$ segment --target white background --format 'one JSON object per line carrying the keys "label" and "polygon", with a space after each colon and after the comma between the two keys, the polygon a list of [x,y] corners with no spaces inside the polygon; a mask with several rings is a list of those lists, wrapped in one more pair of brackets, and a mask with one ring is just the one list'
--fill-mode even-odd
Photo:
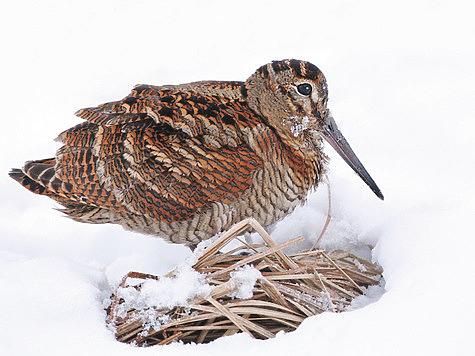
{"label": "white background", "polygon": [[[470,354],[473,350],[474,290],[474,168],[475,30],[472,3],[459,1],[146,1],[29,1],[4,3],[0,16],[1,133],[0,150],[0,355],[130,354],[197,355],[248,353],[280,355],[299,354],[383,355]],[[342,315],[327,313],[306,320],[297,331],[263,342],[238,334],[207,345],[174,345],[144,349],[118,343],[105,325],[102,301],[121,275],[131,270],[160,274],[167,272],[189,255],[189,249],[121,230],[115,226],[83,225],[64,218],[51,200],[31,194],[6,175],[11,167],[21,167],[25,160],[52,157],[59,146],[52,140],[63,130],[81,121],[72,114],[78,109],[125,97],[134,84],[175,84],[205,79],[226,80],[245,80],[256,68],[274,59],[301,58],[318,65],[328,80],[330,96],[329,106],[342,131],[387,198],[382,203],[331,150],[330,177],[335,215],[323,245],[355,249],[364,244],[374,245],[373,259],[385,269],[386,291],[378,301]],[[309,204],[281,223],[274,233],[276,240],[302,234],[312,242],[320,231],[326,212],[326,190],[324,185],[309,198]]]}

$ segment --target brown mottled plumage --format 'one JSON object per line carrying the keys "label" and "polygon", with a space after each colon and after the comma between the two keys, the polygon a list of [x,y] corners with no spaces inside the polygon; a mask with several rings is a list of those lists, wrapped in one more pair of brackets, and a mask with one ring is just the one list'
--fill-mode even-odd
{"label": "brown mottled plumage", "polygon": [[269,226],[291,212],[299,204],[305,201],[308,191],[317,185],[324,170],[326,157],[322,151],[322,137],[328,140],[381,199],[381,194],[338,130],[327,108],[327,88],[324,76],[316,66],[304,61],[286,60],[273,62],[259,68],[246,82],[228,82],[208,81],[172,86],[139,85],[123,100],[77,111],[77,115],[86,121],[60,134],[58,140],[63,143],[55,158],[27,162],[22,170],[14,169],[9,175],[32,192],[52,197],[66,208],[62,211],[75,220],[90,223],[117,223],[128,229],[160,236],[172,242],[195,245],[250,215],[264,226]]}

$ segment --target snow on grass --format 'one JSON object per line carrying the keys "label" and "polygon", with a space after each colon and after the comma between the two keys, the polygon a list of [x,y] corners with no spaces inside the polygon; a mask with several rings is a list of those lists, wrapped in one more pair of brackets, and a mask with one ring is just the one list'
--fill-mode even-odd
{"label": "snow on grass", "polygon": [[[206,297],[211,292],[211,287],[206,281],[205,275],[200,274],[192,268],[190,264],[185,262],[178,267],[174,276],[170,277],[163,276],[158,279],[136,280],[132,278],[128,278],[125,286],[119,286],[116,292],[116,296],[124,301],[116,309],[116,316],[122,318],[126,317],[128,310],[135,309],[134,317],[141,320],[144,326],[144,332],[148,332],[151,329],[157,329],[162,325],[171,321],[170,316],[158,314],[154,311],[162,309],[169,310],[176,306],[186,306],[189,301],[196,297]],[[143,282],[140,289],[133,288],[139,281]]]}
{"label": "snow on grass", "polygon": [[205,276],[197,272],[188,265],[184,265],[178,269],[176,275],[172,277],[162,277],[158,280],[145,280],[139,292],[132,286],[120,287],[117,291],[118,298],[122,298],[126,301],[120,306],[126,311],[132,308],[141,309],[152,307],[159,308],[166,308],[170,309],[176,306],[186,306],[188,301],[198,296],[205,297],[211,291],[211,287],[206,282]]}
{"label": "snow on grass", "polygon": [[231,276],[230,281],[233,288],[238,288],[230,296],[235,298],[244,299],[248,299],[252,298],[253,294],[253,289],[256,282],[262,276],[259,270],[249,265],[245,265],[242,267],[237,269],[233,272],[231,272]]}

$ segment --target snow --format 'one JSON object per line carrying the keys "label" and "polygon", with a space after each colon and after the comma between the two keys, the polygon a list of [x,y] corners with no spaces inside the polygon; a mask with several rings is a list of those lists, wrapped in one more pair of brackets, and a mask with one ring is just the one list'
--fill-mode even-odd
{"label": "snow", "polygon": [[[161,276],[158,280],[150,279],[146,280],[128,277],[125,284],[118,286],[115,290],[116,297],[123,300],[115,312],[115,316],[122,318],[126,317],[128,310],[135,309],[134,318],[140,320],[144,326],[145,333],[152,328],[156,329],[172,320],[167,314],[158,314],[155,309],[159,311],[171,309],[176,306],[186,306],[189,301],[196,297],[205,297],[210,294],[212,287],[207,283],[205,275],[199,273],[192,268],[194,258],[189,258],[184,261],[175,271],[172,276]],[[104,305],[110,305],[110,294],[104,298]],[[140,289],[135,288],[135,286],[142,282]]]}
{"label": "snow", "polygon": [[290,125],[290,130],[294,136],[294,137],[298,137],[301,133],[308,129],[308,124],[309,120],[307,116],[300,118],[296,116],[292,116],[289,118],[282,118],[282,123],[285,127],[285,125]]}
{"label": "snow", "polygon": [[186,306],[186,303],[195,297],[199,296],[206,297],[211,292],[211,287],[206,281],[206,276],[201,274],[196,271],[188,264],[183,264],[178,268],[175,276],[169,277],[162,277],[158,280],[146,280],[138,292],[132,285],[117,288],[117,293],[118,297],[124,299],[125,303],[121,305],[124,309],[124,313],[131,308],[138,309],[144,309],[149,307],[164,308],[170,309],[176,306]]}
{"label": "snow", "polygon": [[253,294],[253,289],[257,280],[262,276],[259,270],[250,265],[244,265],[243,267],[239,268],[232,272],[230,280],[232,287],[237,289],[230,296],[235,298],[244,299],[248,299],[252,298]]}
{"label": "snow", "polygon": [[[465,355],[473,353],[474,287],[475,270],[473,221],[475,148],[473,144],[475,83],[473,5],[467,1],[435,2],[418,0],[393,2],[246,1],[232,2],[205,1],[161,2],[142,0],[133,2],[112,0],[71,2],[29,0],[5,4],[0,15],[2,138],[0,142],[0,217],[0,355],[124,355],[153,354],[169,355],[252,354],[419,355]],[[25,160],[50,157],[59,146],[53,140],[61,131],[81,121],[72,115],[76,110],[124,97],[136,83],[163,84],[190,82],[203,79],[243,80],[270,59],[297,58],[311,61],[324,71],[329,87],[329,106],[342,132],[385,195],[385,202],[380,201],[326,144],[331,159],[329,176],[332,198],[332,220],[321,246],[349,249],[372,258],[384,268],[385,290],[376,288],[354,306],[354,310],[339,314],[325,313],[305,320],[294,333],[279,333],[275,339],[260,342],[240,333],[205,345],[174,344],[163,347],[140,348],[118,343],[105,323],[104,300],[126,272],[134,271],[164,275],[192,255],[187,248],[125,231],[116,226],[79,224],[61,216],[52,200],[29,193],[6,175],[10,168],[21,166]],[[295,213],[276,226],[272,235],[278,242],[302,234],[307,240],[301,247],[313,245],[320,232],[327,215],[327,192],[324,184]]]}

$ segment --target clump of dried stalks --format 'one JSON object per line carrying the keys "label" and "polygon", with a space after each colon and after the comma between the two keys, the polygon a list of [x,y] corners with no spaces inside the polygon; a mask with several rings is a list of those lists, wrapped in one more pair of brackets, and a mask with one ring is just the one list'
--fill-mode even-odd
{"label": "clump of dried stalks", "polygon": [[[339,312],[344,310],[356,296],[363,295],[365,287],[378,284],[381,277],[380,268],[365,260],[348,253],[340,251],[327,252],[313,249],[303,252],[287,255],[281,250],[303,240],[301,236],[277,245],[262,227],[254,219],[250,218],[236,224],[205,249],[203,254],[193,268],[198,272],[206,275],[208,283],[213,287],[211,293],[205,297],[197,297],[185,306],[178,306],[168,310],[159,310],[151,308],[146,311],[155,313],[157,320],[165,316],[171,321],[156,328],[146,328],[139,315],[141,310],[129,309],[125,316],[119,317],[117,309],[123,301],[116,295],[112,295],[112,303],[108,309],[109,323],[116,332],[116,338],[120,341],[145,346],[169,343],[176,340],[180,340],[186,343],[207,343],[219,337],[240,332],[245,332],[256,338],[265,339],[274,337],[278,331],[293,331],[306,318],[326,311]],[[243,265],[252,265],[261,272],[262,278],[258,279],[254,287],[252,299],[237,299],[230,297],[236,287],[230,280],[230,273]],[[249,245],[237,236],[249,227],[258,232],[264,241],[263,245]],[[218,252],[233,239],[238,239],[242,246],[226,253]],[[128,277],[147,279],[158,279],[159,277],[132,272],[123,279],[121,286],[125,286]],[[140,289],[140,283],[134,287]],[[172,271],[168,276],[174,276]]]}

